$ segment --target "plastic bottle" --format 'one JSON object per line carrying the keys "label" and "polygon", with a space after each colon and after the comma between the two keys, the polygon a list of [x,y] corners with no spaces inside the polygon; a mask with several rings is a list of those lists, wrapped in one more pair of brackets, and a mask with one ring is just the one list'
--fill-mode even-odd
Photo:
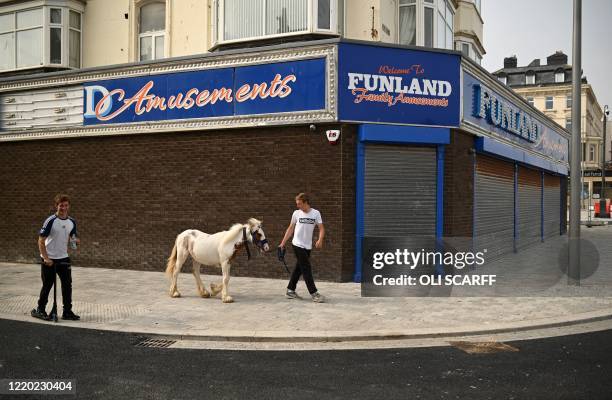
{"label": "plastic bottle", "polygon": [[76,250],[77,248],[76,236],[74,235],[73,234],[70,238],[70,246],[72,250]]}

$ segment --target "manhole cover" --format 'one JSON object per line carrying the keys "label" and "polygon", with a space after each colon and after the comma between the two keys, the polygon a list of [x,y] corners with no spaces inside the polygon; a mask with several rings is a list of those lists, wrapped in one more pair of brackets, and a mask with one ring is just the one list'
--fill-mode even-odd
{"label": "manhole cover", "polygon": [[502,352],[518,352],[519,349],[510,345],[504,343],[498,342],[477,342],[457,341],[455,342],[449,342],[450,345],[455,347],[469,354],[486,354]]}
{"label": "manhole cover", "polygon": [[176,343],[176,340],[158,339],[149,338],[141,341],[139,343],[135,344],[135,347],[159,348],[166,348],[170,346],[175,343]]}

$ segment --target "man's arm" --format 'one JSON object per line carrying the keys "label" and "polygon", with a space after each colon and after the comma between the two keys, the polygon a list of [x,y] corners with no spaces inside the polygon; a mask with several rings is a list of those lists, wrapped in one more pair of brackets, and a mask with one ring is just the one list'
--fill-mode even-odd
{"label": "man's arm", "polygon": [[284,248],[286,243],[293,234],[295,226],[295,223],[292,222],[288,227],[280,244],[279,247]]}
{"label": "man's arm", "polygon": [[54,263],[49,259],[46,249],[45,242],[46,238],[42,236],[39,236],[38,241],[38,246],[40,253],[42,256],[45,264],[49,266],[50,266]]}
{"label": "man's arm", "polygon": [[325,235],[325,229],[323,223],[322,223],[317,224],[317,225],[319,229],[319,237],[316,243],[315,242],[315,247],[319,249],[322,248]]}

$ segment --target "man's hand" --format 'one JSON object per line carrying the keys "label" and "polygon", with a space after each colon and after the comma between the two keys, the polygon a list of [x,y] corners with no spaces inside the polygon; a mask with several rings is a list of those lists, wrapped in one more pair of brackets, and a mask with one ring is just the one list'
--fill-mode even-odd
{"label": "man's hand", "polygon": [[48,266],[52,266],[53,265],[53,261],[51,259],[47,258],[44,259],[44,264]]}
{"label": "man's hand", "polygon": [[317,249],[321,249],[323,247],[323,243],[322,238],[319,238],[315,244],[315,246]]}

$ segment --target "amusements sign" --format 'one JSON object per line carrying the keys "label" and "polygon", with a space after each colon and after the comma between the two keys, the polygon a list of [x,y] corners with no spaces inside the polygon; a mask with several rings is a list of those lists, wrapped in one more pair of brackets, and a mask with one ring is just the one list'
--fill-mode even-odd
{"label": "amusements sign", "polygon": [[343,43],[339,45],[339,120],[346,121],[391,123],[413,125],[458,127],[460,119],[460,56],[455,54]]}
{"label": "amusements sign", "polygon": [[84,85],[84,125],[107,124],[186,119],[194,119],[319,110],[326,109],[326,60],[322,58],[269,64],[165,74],[91,82]]}

